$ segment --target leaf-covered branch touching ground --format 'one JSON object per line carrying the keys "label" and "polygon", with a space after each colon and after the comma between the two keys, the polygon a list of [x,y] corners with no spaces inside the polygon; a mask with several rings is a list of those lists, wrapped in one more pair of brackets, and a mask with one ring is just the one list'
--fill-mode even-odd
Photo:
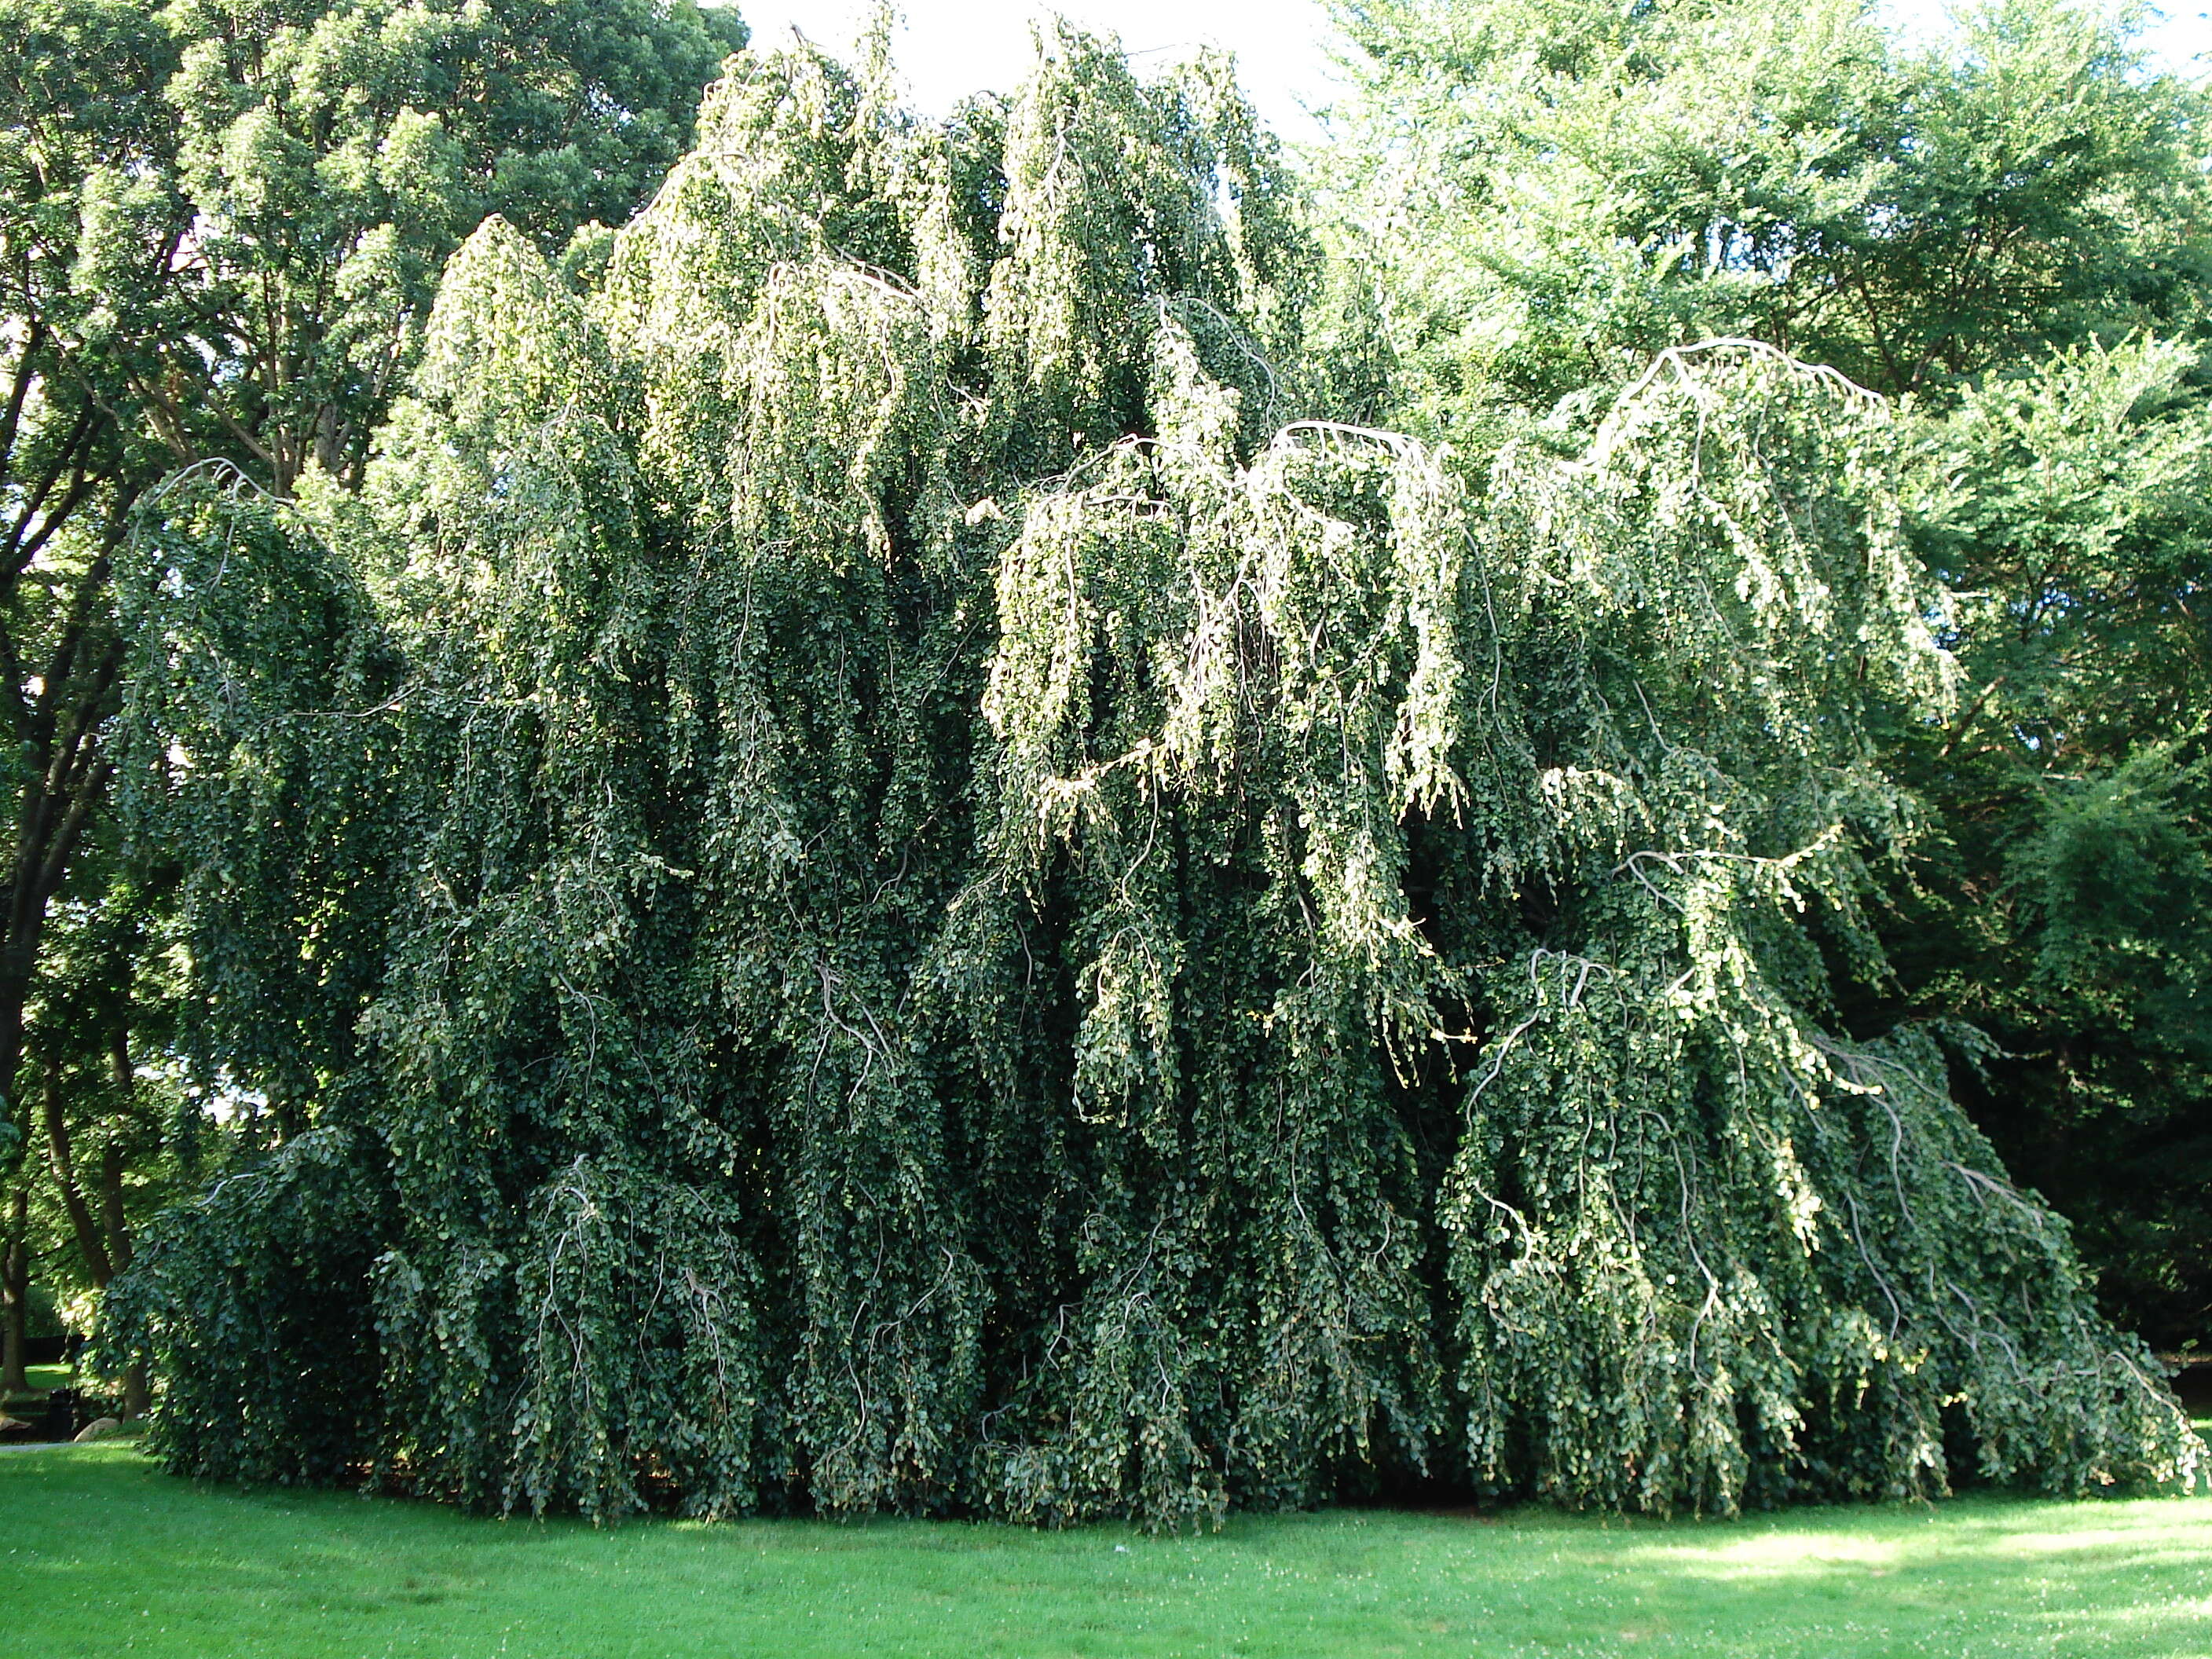
{"label": "leaf-covered branch touching ground", "polygon": [[[1300,336],[1318,264],[1269,147],[1217,63],[1140,84],[1113,52],[1063,30],[1021,94],[927,124],[811,49],[735,59],[686,158],[583,292],[497,220],[448,269],[418,373],[355,498],[309,487],[291,504],[199,483],[195,527],[138,548],[160,656],[135,684],[210,870],[278,833],[302,849],[286,872],[198,889],[196,962],[301,994],[250,1064],[311,1093],[316,1128],[149,1237],[116,1302],[173,1382],[154,1433],[178,1468],[324,1479],[349,1468],[488,1507],[886,1510],[1181,1524],[1422,1478],[1651,1510],[1942,1488],[1960,1469],[2065,1490],[2191,1480],[2203,1455],[2138,1346],[2093,1314],[2060,1222],[2008,1185],[1917,1031],[1851,1043],[1825,1027],[1832,963],[1879,970],[1863,902],[1916,822],[1874,759],[1873,719],[1944,720],[1953,692],[1936,592],[1902,548],[1889,408],[1838,376],[1742,342],[1666,352],[1577,457],[1509,447],[1485,477],[1412,439],[1339,421]],[[271,617],[264,574],[295,557],[321,574],[312,617]],[[343,1404],[270,1377],[347,1366]]]}

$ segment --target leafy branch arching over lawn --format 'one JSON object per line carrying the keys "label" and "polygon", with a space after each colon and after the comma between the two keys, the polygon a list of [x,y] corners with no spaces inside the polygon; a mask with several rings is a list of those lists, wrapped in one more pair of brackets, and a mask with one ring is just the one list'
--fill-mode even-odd
{"label": "leafy branch arching over lawn", "polygon": [[1306,346],[1320,264],[1270,147],[1216,61],[1139,84],[1115,53],[1062,31],[1020,94],[927,124],[890,103],[880,52],[855,73],[806,48],[737,61],[701,116],[699,143],[582,289],[494,219],[449,266],[416,376],[354,497],[308,477],[289,503],[203,475],[174,486],[137,544],[136,773],[202,873],[188,896],[211,1040],[314,1084],[313,1128],[170,1218],[113,1305],[169,1383],[153,1433],[173,1468],[227,1479],[382,1479],[493,1509],[967,1512],[1055,1523],[1123,1514],[1170,1528],[1425,1477],[1631,1510],[1945,1491],[1954,1466],[2059,1492],[2191,1479],[2203,1453],[2137,1344],[2095,1315],[2060,1221],[2007,1183],[1918,1030],[1851,1042],[1825,1024],[1838,975],[1881,971],[1865,905],[1917,824],[1875,757],[1875,722],[1945,718],[1953,672],[1934,631],[1945,600],[1904,547],[1890,407],[1840,377],[1745,341],[1666,350],[1585,444],[1511,446],[1481,475],[1412,438],[1340,421],[1328,362]]}

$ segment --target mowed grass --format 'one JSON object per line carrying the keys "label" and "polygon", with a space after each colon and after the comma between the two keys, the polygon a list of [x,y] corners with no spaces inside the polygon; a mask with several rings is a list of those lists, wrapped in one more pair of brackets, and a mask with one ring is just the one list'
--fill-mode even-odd
{"label": "mowed grass", "polygon": [[1060,1656],[1694,1655],[1827,1658],[2123,1655],[2197,1659],[2212,1656],[2212,1498],[2067,1503],[1973,1497],[1942,1504],[1810,1510],[1729,1522],[1611,1522],[1528,1509],[1482,1516],[1366,1510],[1235,1521],[1221,1534],[1159,1539],[1109,1527],[1057,1534],[949,1522],[637,1522],[603,1532],[571,1521],[496,1522],[422,1504],[334,1493],[211,1488],[167,1477],[128,1446],[97,1445],[0,1453],[0,1624],[10,1650],[58,1659],[83,1656],[530,1656],[533,1659],[674,1659],[679,1656]]}

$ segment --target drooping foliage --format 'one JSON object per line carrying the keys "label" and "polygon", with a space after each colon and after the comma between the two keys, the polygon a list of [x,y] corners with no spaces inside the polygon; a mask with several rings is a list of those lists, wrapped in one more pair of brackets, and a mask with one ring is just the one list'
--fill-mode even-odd
{"label": "drooping foliage", "polygon": [[1863,1036],[1915,1018],[1943,1025],[1959,1097],[2012,1170],[2075,1222],[2105,1310],[2169,1352],[2212,1340],[2212,1133],[2203,1109],[2212,1026],[2200,891],[2205,862],[2206,591],[2205,90],[2143,52],[2145,10],[2039,0],[1985,0],[1930,30],[1861,0],[1777,9],[1739,0],[1613,6],[1548,0],[1346,0],[1355,86],[1321,165],[1370,301],[1348,357],[1390,368],[1378,418],[1486,454],[1516,432],[1587,430],[1658,350],[1714,334],[1749,336],[1909,399],[1905,531],[1916,556],[1959,596],[1942,638],[1962,669],[1961,702],[1946,721],[1881,721],[1881,768],[1919,800],[1923,829],[1869,915],[1896,975],[1842,987],[1838,1018]]}
{"label": "drooping foliage", "polygon": [[[0,966],[0,1141],[16,1146],[36,1127],[36,1160],[0,1158],[0,1280],[94,1294],[130,1254],[131,1231],[202,1151],[217,1158],[228,1142],[190,1102],[222,1091],[222,1065],[188,1080],[173,1061],[166,929],[182,869],[161,833],[125,848],[109,793],[126,658],[115,577],[119,549],[143,523],[189,533],[192,495],[155,488],[178,467],[240,467],[258,486],[287,495],[309,471],[357,483],[369,441],[411,372],[442,264],[488,211],[507,213],[546,249],[587,264],[611,235],[591,221],[627,219],[689,143],[700,90],[745,31],[735,11],[671,0],[0,0],[0,718],[9,756]],[[353,957],[325,930],[228,1032],[284,1127],[301,1091],[259,1063],[297,988]],[[239,883],[344,851],[301,836],[296,813],[237,836],[211,879]],[[20,1368],[20,1328],[0,1316],[0,1372]],[[218,958],[202,964],[236,1007],[249,988]],[[303,596],[288,580],[272,588],[290,617]],[[233,1121],[251,1137],[264,1119],[250,1109]],[[295,925],[349,928],[325,914]]]}
{"label": "drooping foliage", "polygon": [[[1300,336],[1319,270],[1270,149],[1217,64],[1140,84],[1111,51],[1060,31],[1020,94],[923,124],[890,100],[879,54],[857,75],[808,50],[738,60],[702,115],[700,141],[582,292],[496,220],[449,267],[419,371],[355,498],[313,489],[289,505],[207,483],[142,548],[141,778],[210,868],[254,860],[255,878],[198,889],[194,962],[298,995],[240,1079],[307,1090],[313,1127],[169,1219],[116,1304],[172,1382],[154,1433],[175,1468],[264,1479],[366,1473],[476,1505],[981,1513],[1047,1522],[1120,1514],[1170,1525],[1419,1478],[1644,1510],[1941,1489],[1961,1469],[2059,1489],[2191,1479],[2203,1455],[2138,1348],[2094,1315],[2059,1222],[2014,1189],[1948,1097],[1924,1034],[1851,1042],[1827,1021],[1835,976],[1878,969],[1863,901],[1914,830],[1911,804],[1874,763],[1875,720],[1933,718],[1951,694],[1935,591],[1903,550],[1888,407],[1836,375],[1740,343],[1663,355],[1580,454],[1510,449],[1477,493],[1442,452],[1334,415]],[[295,568],[313,571],[313,606],[262,604]]]}
{"label": "drooping foliage", "polygon": [[1972,387],[1948,415],[1919,419],[1915,539],[1934,567],[1972,596],[1959,607],[1961,703],[1946,724],[1900,732],[1891,768],[1925,801],[1944,834],[1929,838],[1891,951],[1908,993],[1890,1001],[1972,1021],[1996,1047],[1960,1074],[1962,1099],[2014,1172],[2075,1220],[2107,1307],[2166,1350],[2203,1342],[2212,1306],[2212,1129],[2203,1112],[2212,1054],[2212,943],[2204,898],[2212,856],[2205,753],[2212,655],[2198,598],[2212,574],[2212,420],[2191,348],[2141,340],[2063,353]]}

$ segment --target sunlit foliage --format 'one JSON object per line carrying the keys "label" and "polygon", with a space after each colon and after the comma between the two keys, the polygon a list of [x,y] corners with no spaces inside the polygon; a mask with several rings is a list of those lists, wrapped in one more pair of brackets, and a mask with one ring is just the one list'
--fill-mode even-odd
{"label": "sunlit foliage", "polygon": [[2136,1346],[2090,1311],[2061,1224],[2013,1189],[1951,1102],[1924,1034],[1855,1044],[1823,1025],[1832,972],[1872,969],[1871,872],[1913,835],[1911,805],[1875,765],[1871,720],[1936,718],[1953,694],[1936,591],[1903,550],[1889,408],[1837,375],[1740,342],[1662,354],[1580,454],[1509,448],[1476,497],[1445,454],[1336,416],[1300,342],[1319,267],[1271,149],[1215,62],[1140,84],[1115,53],[1063,30],[1018,96],[923,124],[890,100],[878,52],[856,73],[806,49],[734,61],[686,158],[583,290],[496,220],[449,267],[419,370],[355,497],[310,483],[290,506],[202,477],[140,548],[139,777],[214,874],[194,894],[195,959],[289,994],[253,1061],[312,1088],[313,1127],[171,1219],[120,1300],[171,1382],[154,1432],[174,1467],[216,1476],[386,1479],[487,1507],[884,1510],[1182,1524],[1420,1477],[1642,1510],[1939,1490],[1961,1468],[2061,1491],[2191,1477],[2203,1454]]}

